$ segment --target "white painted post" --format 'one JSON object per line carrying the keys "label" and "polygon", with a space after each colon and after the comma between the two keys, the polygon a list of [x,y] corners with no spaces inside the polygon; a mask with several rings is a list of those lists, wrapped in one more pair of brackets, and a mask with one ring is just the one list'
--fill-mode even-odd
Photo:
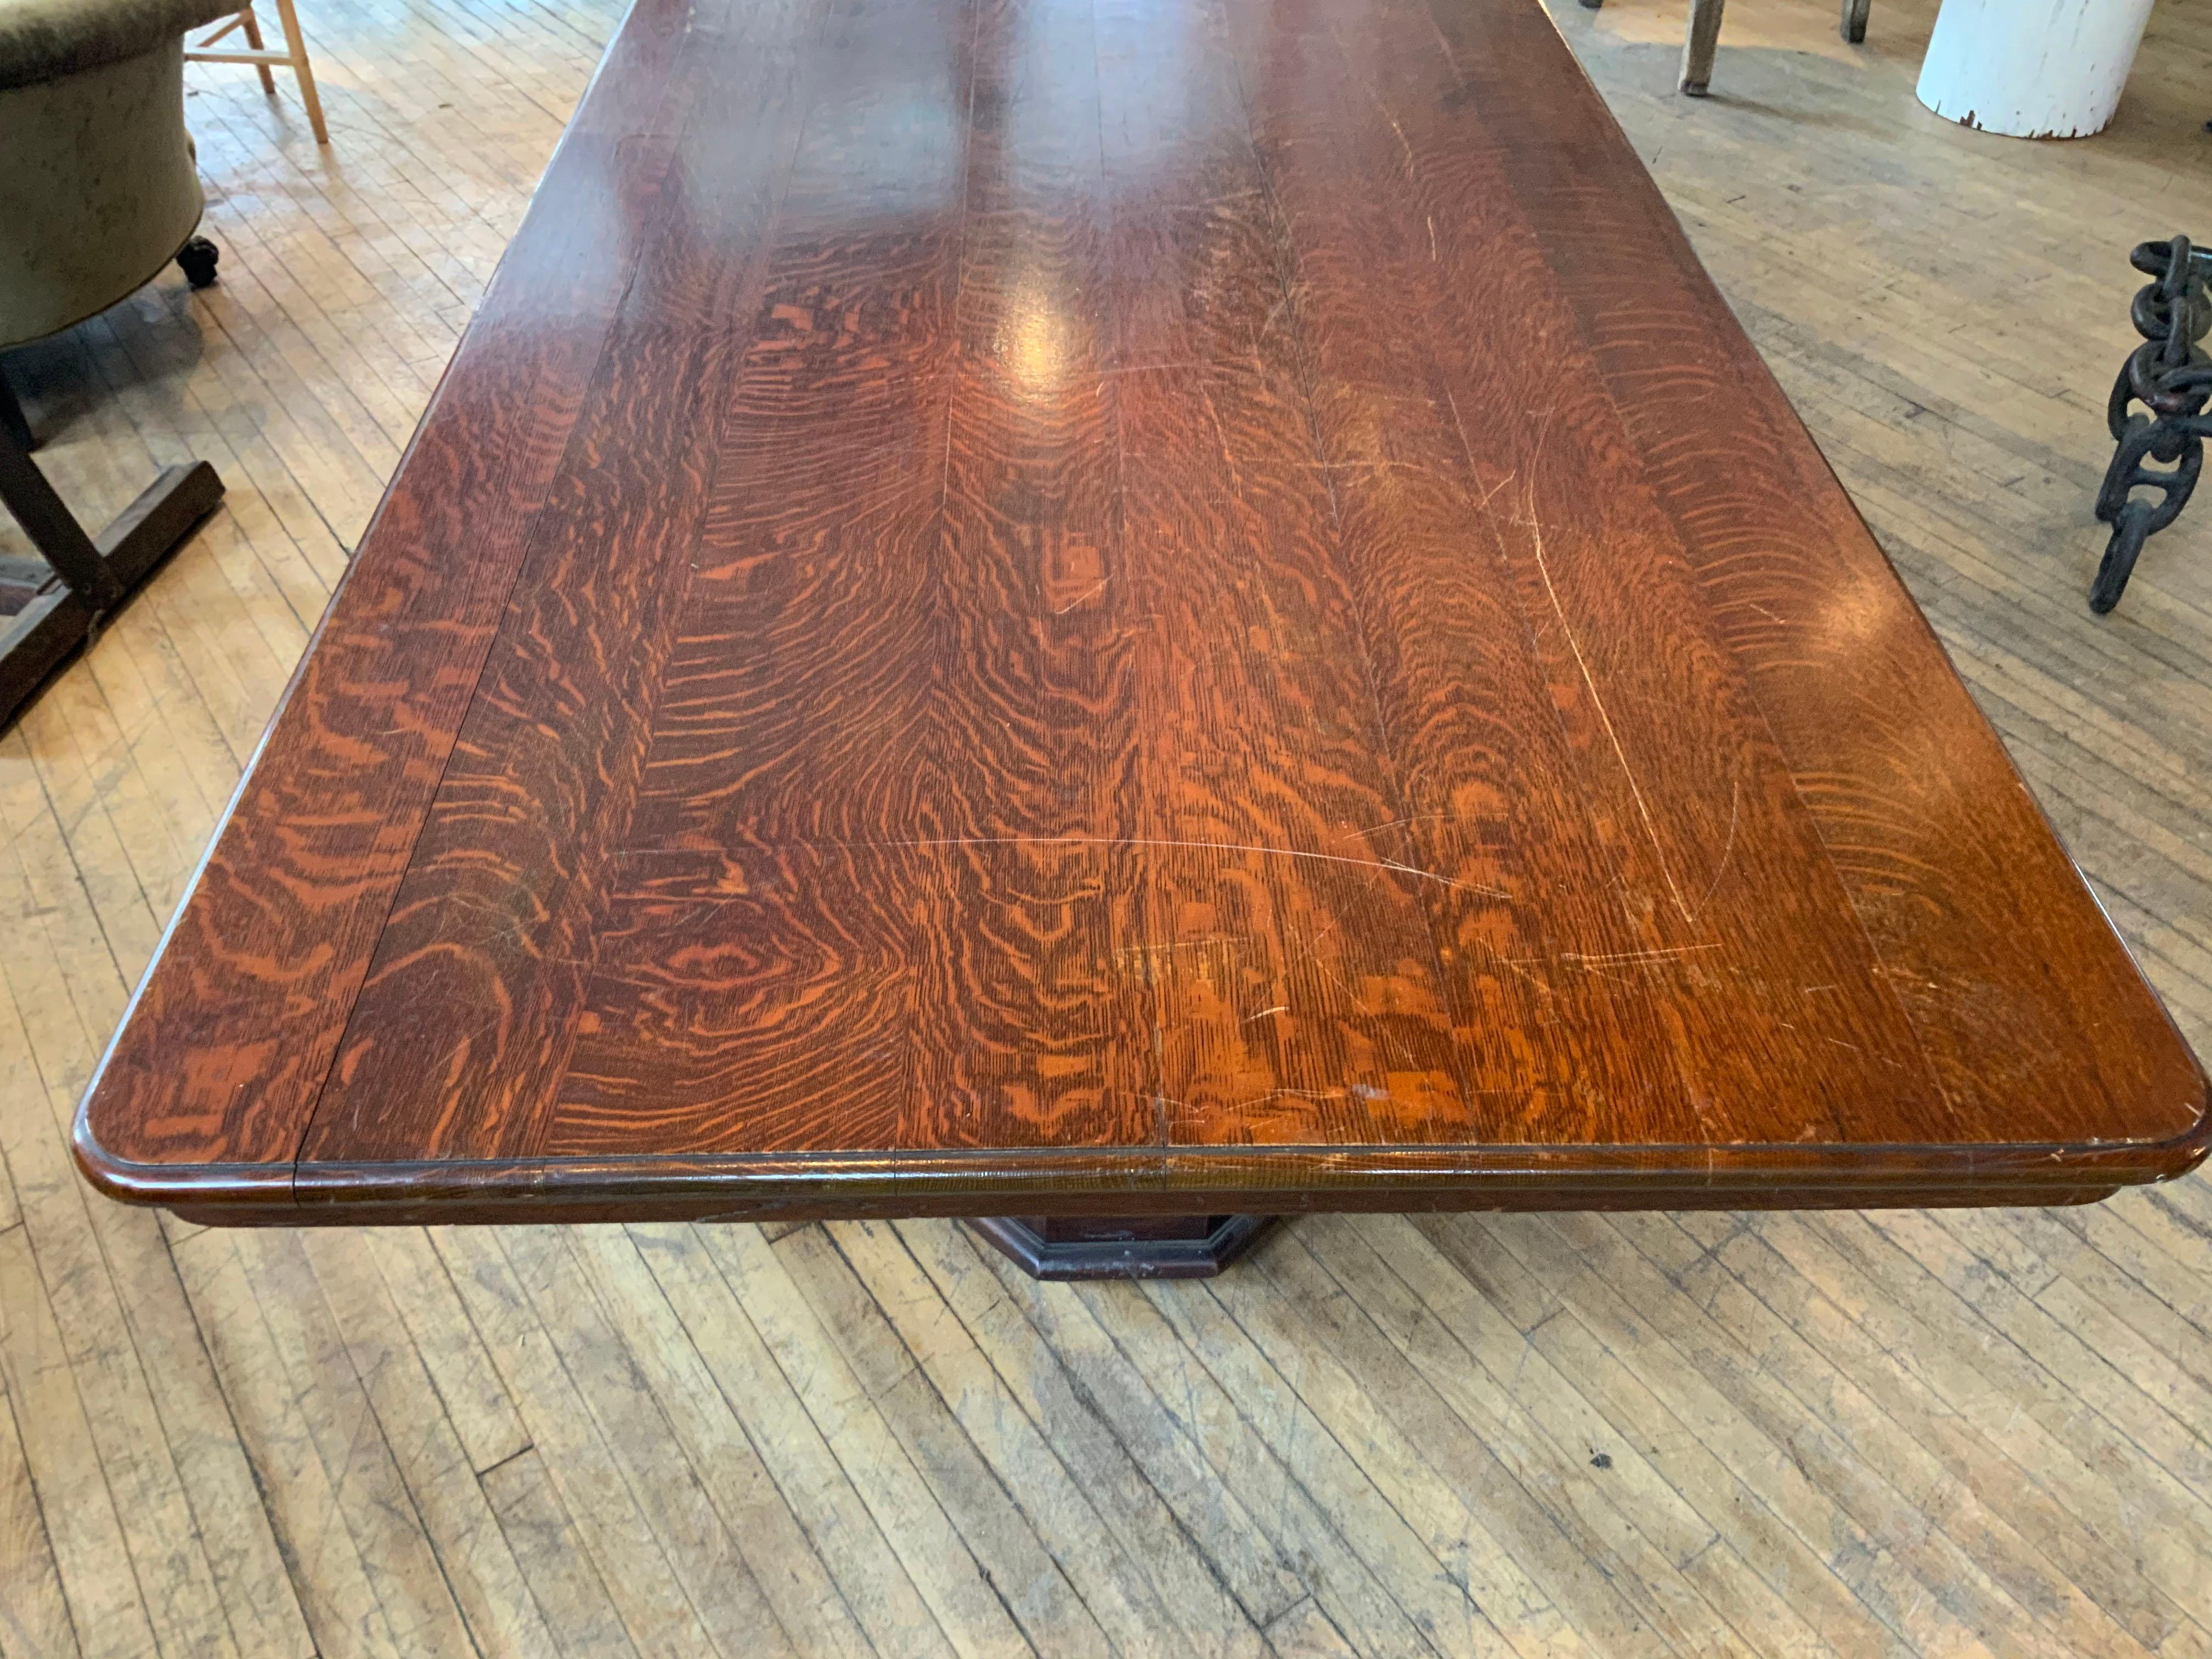
{"label": "white painted post", "polygon": [[1942,0],[1916,90],[1922,103],[1938,114],[1984,131],[2027,137],[2088,136],[2103,129],[2114,112],[2152,9],[2153,0]]}

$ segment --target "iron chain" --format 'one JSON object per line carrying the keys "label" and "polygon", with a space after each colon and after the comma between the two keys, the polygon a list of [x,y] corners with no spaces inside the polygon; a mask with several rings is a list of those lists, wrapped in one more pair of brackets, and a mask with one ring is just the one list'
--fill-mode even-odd
{"label": "iron chain", "polygon": [[[2095,516],[2112,530],[2089,596],[2093,611],[2108,613],[2120,600],[2147,538],[2172,523],[2190,498],[2203,468],[2204,437],[2212,434],[2212,416],[2204,412],[2212,393],[2212,366],[2200,343],[2212,324],[2212,301],[2208,301],[2206,281],[2212,261],[2179,234],[2168,241],[2140,244],[2130,255],[2134,267],[2154,278],[2134,296],[2130,318],[2145,341],[2129,356],[2114,385],[2108,404],[2107,423],[2117,448],[2096,499]],[[2157,500],[2134,498],[2137,489],[2157,492]]]}

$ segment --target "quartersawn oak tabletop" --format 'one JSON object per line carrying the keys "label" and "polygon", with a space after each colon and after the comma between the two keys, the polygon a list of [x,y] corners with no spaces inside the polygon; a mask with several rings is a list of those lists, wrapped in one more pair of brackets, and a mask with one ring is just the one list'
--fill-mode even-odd
{"label": "quartersawn oak tabletop", "polygon": [[103,1189],[214,1219],[2067,1200],[2188,1169],[2206,1149],[2206,1084],[1923,621],[1534,0],[639,0],[580,110],[82,1110],[78,1157]]}

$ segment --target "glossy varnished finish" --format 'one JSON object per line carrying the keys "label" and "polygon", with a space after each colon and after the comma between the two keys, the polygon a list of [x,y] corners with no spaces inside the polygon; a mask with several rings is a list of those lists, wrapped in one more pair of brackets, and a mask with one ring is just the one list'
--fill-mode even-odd
{"label": "glossy varnished finish", "polygon": [[858,1214],[2066,1201],[2186,1169],[2204,1150],[2206,1085],[1925,627],[1543,14],[1527,0],[856,0],[641,1],[608,56],[85,1106],[79,1158],[108,1190],[217,1219]]}

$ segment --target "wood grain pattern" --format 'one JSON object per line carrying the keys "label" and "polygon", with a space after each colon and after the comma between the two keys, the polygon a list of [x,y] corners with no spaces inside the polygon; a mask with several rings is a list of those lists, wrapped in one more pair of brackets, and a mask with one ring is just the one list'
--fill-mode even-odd
{"label": "wood grain pattern", "polygon": [[[326,165],[297,109],[231,70],[187,72],[224,283],[194,295],[173,271],[129,305],[7,362],[48,443],[40,459],[88,522],[112,516],[161,465],[204,455],[231,485],[223,510],[0,743],[0,1244],[18,1223],[37,1266],[0,1296],[0,1325],[30,1332],[44,1297],[59,1339],[0,1420],[0,1646],[270,1656],[410,1653],[423,1645],[380,1613],[380,1579],[435,1558],[483,1655],[533,1653],[531,1603],[570,1659],[697,1650],[744,1572],[691,1607],[674,1566],[697,1559],[699,1511],[631,1490],[627,1469],[694,1469],[718,1498],[747,1445],[713,1435],[703,1363],[841,1593],[792,1624],[793,1645],[837,1652],[848,1611],[885,1657],[1068,1649],[1009,1588],[1060,1549],[1090,1598],[1110,1538],[1121,1578],[1158,1596],[1096,1603],[1129,1652],[1425,1655],[1496,1648],[1458,1589],[1506,1551],[1588,1648],[1638,1655],[2204,1654],[2211,1626],[2212,1171],[2073,1210],[1298,1218],[1211,1285],[1042,1286],[957,1223],[828,1230],[843,1274],[804,1224],[629,1227],[650,1274],[607,1270],[608,1240],[569,1229],[562,1270],[520,1229],[324,1229],[304,1249],[345,1343],[295,1374],[270,1341],[318,1291],[214,1233],[100,1199],[70,1165],[69,1118],[319,611],[622,9],[619,0],[302,0],[341,155]],[[2198,127],[2212,15],[2160,6],[2117,124],[2090,145],[2019,145],[1927,117],[1911,94],[1936,0],[1886,0],[1869,46],[1845,56],[1826,0],[1735,6],[1722,94],[1685,118],[1673,85],[1681,7],[1559,3],[1555,15],[2142,963],[2200,1053],[2212,1028],[2212,862],[2195,834],[2210,812],[2212,520],[2186,515],[2118,619],[2093,619],[2077,597],[2101,544],[2086,507],[2104,459],[2096,400],[2130,340],[2124,249],[2152,226],[2212,220],[2212,172],[2172,168],[2172,137]],[[589,1388],[566,1366],[615,1342],[636,1369],[629,1388]],[[352,1424],[338,1469],[315,1455],[317,1425]],[[477,1472],[496,1534],[458,1482],[455,1440]],[[419,1362],[436,1396],[384,1395]],[[489,1589],[504,1543],[525,1583]],[[391,1505],[421,1542],[393,1555]]]}
{"label": "wood grain pattern", "polygon": [[1030,1213],[2082,1199],[2191,1167],[2211,1134],[2204,1079],[1550,21],[1528,0],[938,0],[641,2],[615,44],[89,1096],[79,1161],[108,1191],[243,1221],[413,1217]]}
{"label": "wood grain pattern", "polygon": [[161,955],[179,969],[141,983],[149,1045],[113,1049],[103,1069],[125,1079],[147,1115],[122,1156],[142,1162],[220,1146],[220,1162],[271,1167],[293,1158],[438,785],[538,517],[554,491],[581,402],[620,301],[655,227],[675,135],[663,106],[685,36],[672,9],[640,16],[622,33],[556,155],[527,233],[543,252],[506,262],[406,457],[406,478],[387,495],[257,756],[254,787],[242,787],[194,883],[207,902],[179,908]]}

